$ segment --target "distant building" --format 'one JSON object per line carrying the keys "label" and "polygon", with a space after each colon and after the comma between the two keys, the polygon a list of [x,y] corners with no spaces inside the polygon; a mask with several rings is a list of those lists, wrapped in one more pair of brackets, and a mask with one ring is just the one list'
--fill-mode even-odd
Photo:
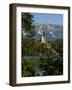
{"label": "distant building", "polygon": [[41,35],[41,42],[42,44],[46,44],[45,33],[42,31],[40,31],[37,33]]}
{"label": "distant building", "polygon": [[44,33],[44,31],[41,36],[41,43],[45,43],[46,45],[46,41]]}

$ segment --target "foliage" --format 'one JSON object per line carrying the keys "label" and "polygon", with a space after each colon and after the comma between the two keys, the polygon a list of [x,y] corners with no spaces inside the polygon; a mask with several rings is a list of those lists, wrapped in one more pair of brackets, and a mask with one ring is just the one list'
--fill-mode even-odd
{"label": "foliage", "polygon": [[[38,60],[31,60],[27,59],[27,60],[22,59],[22,76],[35,76],[35,74],[37,71],[33,69],[36,67],[36,64],[39,70],[43,75],[41,76],[50,75],[62,75],[63,73],[63,49],[62,51],[63,47],[63,43],[62,42],[64,41],[60,40],[56,40],[54,41],[50,41],[46,44],[52,46],[48,48],[47,48],[45,44],[45,47],[42,48],[39,42],[39,41],[35,43],[32,41],[27,44],[28,43],[24,43],[24,48],[23,46],[24,51],[23,51],[25,56],[28,56],[26,55],[31,56],[38,56],[41,58]],[[43,52],[41,51],[44,50]],[[46,59],[45,57],[46,55]]]}
{"label": "foliage", "polygon": [[34,31],[33,33],[32,28],[34,28],[33,24],[32,26],[33,19],[33,15],[32,15],[29,13],[22,13],[22,29],[26,31],[26,33],[30,33],[32,37],[33,34],[34,36]]}

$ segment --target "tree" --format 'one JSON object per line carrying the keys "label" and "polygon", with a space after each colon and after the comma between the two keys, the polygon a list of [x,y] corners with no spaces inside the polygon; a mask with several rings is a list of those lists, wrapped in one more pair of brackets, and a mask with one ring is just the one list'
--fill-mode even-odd
{"label": "tree", "polygon": [[32,25],[33,19],[33,15],[32,15],[29,13],[22,13],[22,30],[25,30],[25,32],[31,34],[32,37],[34,34],[35,33],[31,30],[35,27]]}
{"label": "tree", "polygon": [[[29,51],[25,50],[29,48],[26,46],[30,45],[29,42],[30,44],[33,40],[34,33],[33,29],[34,27],[32,23],[33,23],[33,15],[29,13],[22,13],[21,15],[22,19],[21,17],[22,25],[21,23],[22,27],[22,43],[21,41],[22,45],[22,56],[29,53],[27,52]],[[25,37],[23,33],[24,32],[26,34],[27,38],[25,40],[24,37]]]}

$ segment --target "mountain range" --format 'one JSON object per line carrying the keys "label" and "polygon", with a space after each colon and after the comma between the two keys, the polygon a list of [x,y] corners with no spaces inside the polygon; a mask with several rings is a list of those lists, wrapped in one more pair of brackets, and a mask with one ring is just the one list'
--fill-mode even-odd
{"label": "mountain range", "polygon": [[40,39],[41,35],[40,34],[41,32],[45,32],[44,33],[46,40],[52,40],[59,39],[63,39],[63,25],[53,24],[43,24],[35,23],[33,24],[34,28],[33,31],[35,32],[35,36],[33,37],[37,40]]}

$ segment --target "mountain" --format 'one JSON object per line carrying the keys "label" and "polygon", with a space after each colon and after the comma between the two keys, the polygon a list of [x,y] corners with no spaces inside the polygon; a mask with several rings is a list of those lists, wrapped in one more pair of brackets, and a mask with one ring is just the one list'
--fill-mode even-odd
{"label": "mountain", "polygon": [[63,25],[53,24],[44,24],[34,23],[33,25],[34,27],[33,32],[34,30],[35,34],[34,38],[37,40],[39,40],[41,36],[40,33],[43,32],[44,32],[46,40],[52,40],[59,39],[63,39]]}

